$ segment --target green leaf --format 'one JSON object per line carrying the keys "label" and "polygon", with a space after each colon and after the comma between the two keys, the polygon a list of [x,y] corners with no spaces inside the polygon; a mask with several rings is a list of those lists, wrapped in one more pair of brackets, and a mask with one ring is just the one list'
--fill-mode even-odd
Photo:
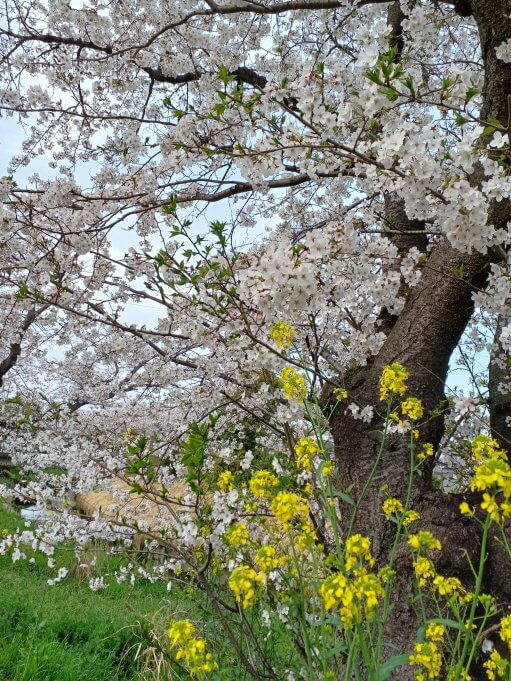
{"label": "green leaf", "polygon": [[409,664],[409,654],[400,654],[392,657],[384,664],[380,668],[377,673],[376,677],[377,681],[386,681],[397,667],[404,666]]}
{"label": "green leaf", "polygon": [[231,82],[235,79],[235,76],[230,74],[228,67],[222,66],[219,71],[219,77],[222,82],[226,85]]}
{"label": "green leaf", "polygon": [[472,86],[467,90],[465,98],[467,102],[471,100],[474,97],[479,94],[479,90],[476,88]]}
{"label": "green leaf", "polygon": [[346,645],[344,644],[338,644],[338,645],[331,648],[327,651],[325,656],[327,660],[335,656],[346,653],[348,649]]}
{"label": "green leaf", "polygon": [[336,491],[335,490],[332,494],[333,497],[336,497],[341,499],[346,503],[352,506],[356,506],[354,499],[348,494],[344,492]]}

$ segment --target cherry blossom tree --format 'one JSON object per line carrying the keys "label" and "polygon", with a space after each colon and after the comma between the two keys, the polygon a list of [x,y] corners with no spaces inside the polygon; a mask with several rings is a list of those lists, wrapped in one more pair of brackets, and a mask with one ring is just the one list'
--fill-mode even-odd
{"label": "cherry blossom tree", "polygon": [[[398,428],[392,433],[373,476],[380,443],[375,434],[384,420],[378,385],[384,367],[399,361],[409,371],[409,393],[422,401],[425,417],[418,423],[419,445],[431,444],[435,455],[414,481],[413,506],[444,543],[443,565],[449,574],[472,579],[465,553],[474,558],[481,540],[477,524],[457,513],[460,497],[433,486],[433,465],[445,443],[446,381],[451,357],[468,327],[478,334],[475,310],[497,328],[490,364],[488,407],[493,435],[506,450],[511,440],[508,363],[511,344],[509,245],[510,199],[511,0],[474,0],[182,0],[172,3],[10,0],[0,28],[2,64],[1,111],[23,130],[23,146],[2,179],[2,316],[5,359],[0,356],[0,378],[10,377],[10,392],[23,393],[44,379],[51,405],[36,434],[15,435],[12,445],[22,458],[28,438],[40,457],[23,463],[40,471],[65,457],[67,474],[55,480],[44,474],[31,492],[46,498],[61,485],[84,491],[126,471],[125,433],[149,434],[159,482],[166,486],[188,474],[178,444],[209,419],[207,470],[249,470],[255,457],[274,452],[274,469],[286,469],[284,452],[306,433],[310,417],[299,402],[287,399],[276,376],[286,367],[301,370],[328,423],[338,483],[360,502],[351,529],[371,537],[377,559],[385,562],[394,538],[381,509],[384,492],[404,499],[410,471],[409,448]],[[394,645],[406,650],[416,633],[404,583],[388,631]],[[511,599],[510,572],[496,543],[490,547],[487,589],[505,603]],[[482,427],[476,403],[458,402],[458,412],[475,432]],[[138,323],[137,312],[153,306],[155,323]],[[59,525],[63,537],[78,531],[74,517]],[[191,522],[182,526],[181,540],[198,539]],[[334,392],[342,387],[349,397],[338,403]],[[348,514],[340,499],[341,526]],[[7,373],[19,358],[20,371]]]}

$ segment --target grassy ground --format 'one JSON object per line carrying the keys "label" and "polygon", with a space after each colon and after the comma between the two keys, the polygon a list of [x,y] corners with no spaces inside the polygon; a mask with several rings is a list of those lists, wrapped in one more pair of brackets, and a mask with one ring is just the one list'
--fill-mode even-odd
{"label": "grassy ground", "polygon": [[[60,550],[57,557],[58,566],[67,565],[70,575],[56,586],[48,586],[46,582],[56,571],[48,569],[46,558],[34,554],[34,562],[20,561],[14,565],[10,556],[0,556],[0,681],[76,681],[189,680],[189,674],[171,667],[166,663],[158,675],[158,667],[164,657],[154,644],[154,631],[164,647],[167,624],[171,618],[190,618],[212,643],[214,653],[221,670],[211,675],[211,681],[244,681],[248,677],[236,660],[229,645],[220,634],[220,623],[211,612],[205,600],[195,595],[191,598],[186,589],[174,588],[168,593],[164,584],[139,583],[135,586],[114,584],[99,592],[89,590],[88,580],[76,570],[74,553]],[[23,523],[17,515],[0,507],[0,528],[15,529]],[[278,656],[277,649],[290,650],[279,637],[270,645]],[[103,554],[103,568],[108,570],[108,558]]]}

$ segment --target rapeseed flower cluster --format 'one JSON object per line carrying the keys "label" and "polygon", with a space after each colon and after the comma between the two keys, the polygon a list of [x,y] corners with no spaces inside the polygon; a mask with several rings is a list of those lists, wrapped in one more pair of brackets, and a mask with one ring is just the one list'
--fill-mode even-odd
{"label": "rapeseed flower cluster", "polygon": [[275,493],[279,485],[278,479],[271,471],[262,470],[254,473],[249,483],[249,487],[254,496],[265,499],[271,498]]}
{"label": "rapeseed flower cluster", "polygon": [[417,457],[419,461],[423,461],[428,458],[432,457],[434,454],[434,449],[432,444],[430,443],[425,443],[422,448],[422,450],[418,453]]}
{"label": "rapeseed flower cluster", "polygon": [[383,581],[377,574],[363,573],[351,579],[342,573],[337,573],[326,578],[320,588],[320,593],[325,609],[329,610],[334,608],[338,611],[341,622],[346,629],[352,629],[355,624],[362,622],[364,618],[373,618],[380,601],[384,595],[384,588]]}
{"label": "rapeseed flower cluster", "polygon": [[224,471],[219,475],[217,483],[217,487],[220,492],[224,493],[229,491],[234,488],[234,474],[230,471]]}
{"label": "rapeseed flower cluster", "polygon": [[247,565],[241,565],[233,570],[228,581],[229,587],[233,593],[236,600],[244,609],[250,607],[255,603],[256,597],[256,591],[259,584],[263,581],[265,576],[262,572],[258,574],[253,568]]}
{"label": "rapeseed flower cluster", "polygon": [[239,548],[246,545],[250,539],[250,532],[248,527],[246,523],[237,523],[230,526],[225,533],[225,537],[227,544],[234,548]]}
{"label": "rapeseed flower cluster", "polygon": [[345,561],[346,569],[348,572],[352,571],[355,566],[365,561],[370,565],[374,565],[375,561],[371,553],[371,539],[360,534],[356,534],[348,537],[346,541],[345,552]]}
{"label": "rapeseed flower cluster", "polygon": [[168,634],[170,647],[175,650],[175,660],[183,662],[191,676],[200,676],[218,669],[217,663],[212,660],[212,654],[206,651],[206,640],[195,637],[195,626],[188,620],[175,620],[170,623]]}
{"label": "rapeseed flower cluster", "polygon": [[433,535],[430,531],[419,531],[416,535],[411,535],[408,539],[408,543],[412,549],[421,551],[426,550],[426,551],[433,550],[441,550],[442,547],[440,541],[436,538]]}
{"label": "rapeseed flower cluster", "polygon": [[309,511],[307,503],[303,498],[292,492],[288,492],[282,491],[277,494],[271,505],[271,510],[283,528],[285,530],[308,523]]}
{"label": "rapeseed flower cluster", "polygon": [[333,395],[337,401],[341,401],[347,399],[348,397],[348,391],[344,388],[340,387],[337,387],[332,390]]}
{"label": "rapeseed flower cluster", "polygon": [[[500,523],[502,519],[511,516],[511,468],[507,460],[506,454],[500,447],[497,441],[485,435],[478,435],[472,442],[472,453],[477,463],[471,481],[471,490],[483,493],[480,508],[487,513],[493,522]],[[466,502],[462,502],[459,509],[463,515],[473,515],[475,511]]]}
{"label": "rapeseed flower cluster", "polygon": [[445,637],[446,627],[443,625],[435,623],[430,623],[426,629],[424,642],[416,643],[414,647],[414,652],[410,657],[410,664],[419,667],[415,672],[415,677],[417,681],[425,681],[428,679],[438,679],[442,664],[442,657],[439,648],[437,644],[442,643]]}
{"label": "rapeseed flower cluster", "polygon": [[489,681],[497,681],[505,676],[509,665],[509,661],[501,656],[495,648],[491,653],[489,659],[482,664],[486,671],[487,677]]}
{"label": "rapeseed flower cluster", "polygon": [[409,510],[404,511],[403,503],[397,498],[388,498],[383,502],[382,509],[388,521],[394,516],[402,516],[402,522],[405,527],[420,519],[420,515],[417,511]]}
{"label": "rapeseed flower cluster", "polygon": [[272,546],[264,546],[259,549],[256,553],[254,557],[254,561],[263,572],[267,572],[271,570],[276,569],[279,565],[279,561],[277,555],[276,549]]}
{"label": "rapeseed flower cluster", "polygon": [[417,420],[422,418],[424,412],[423,407],[421,402],[418,398],[410,397],[402,402],[401,406],[401,410],[404,416],[408,416],[412,420]]}
{"label": "rapeseed flower cluster", "polygon": [[345,554],[345,572],[338,572],[327,577],[323,582],[320,588],[320,595],[324,603],[325,610],[336,609],[343,625],[346,629],[351,629],[354,625],[374,616],[385,593],[385,583],[392,573],[387,567],[376,574],[367,571],[367,566],[373,566],[375,562],[370,549],[370,539],[359,534],[350,536],[346,541]]}
{"label": "rapeseed flower cluster", "polygon": [[407,389],[406,382],[409,377],[409,372],[399,363],[395,362],[390,365],[385,366],[381,374],[379,383],[380,391],[380,400],[386,400],[389,396],[396,395],[403,395]]}
{"label": "rapeseed flower cluster", "polygon": [[307,395],[307,387],[304,379],[298,371],[291,367],[285,367],[280,374],[280,379],[284,393],[285,399],[290,399],[303,400]]}
{"label": "rapeseed flower cluster", "polygon": [[283,322],[274,324],[270,332],[270,336],[271,338],[279,348],[288,349],[292,344],[296,336],[296,332],[293,326],[290,325]]}
{"label": "rapeseed flower cluster", "polygon": [[309,438],[302,438],[295,444],[295,451],[297,467],[307,471],[312,471],[312,460],[322,452],[322,451],[316,441]]}

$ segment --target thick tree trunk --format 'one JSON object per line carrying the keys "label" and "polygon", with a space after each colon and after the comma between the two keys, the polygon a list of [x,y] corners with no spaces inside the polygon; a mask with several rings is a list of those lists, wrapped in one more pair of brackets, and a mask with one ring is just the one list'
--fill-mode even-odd
{"label": "thick tree trunk", "polygon": [[493,349],[490,357],[488,383],[489,393],[490,425],[492,430],[492,434],[507,451],[511,451],[511,391],[509,387],[511,380],[511,373],[508,361],[502,350],[500,340],[503,322],[502,318],[499,316],[495,333]]}
{"label": "thick tree trunk", "polygon": [[[491,255],[459,253],[443,240],[430,253],[424,266],[421,281],[409,295],[402,312],[397,319],[383,320],[388,336],[380,352],[368,366],[362,367],[343,378],[352,400],[362,406],[372,405],[376,412],[370,425],[353,418],[340,403],[331,416],[340,485],[344,488],[351,486],[352,497],[358,499],[373,469],[380,443],[375,431],[380,429],[384,419],[384,404],[378,401],[378,382],[383,366],[398,361],[410,371],[409,395],[419,397],[425,407],[425,415],[420,425],[420,443],[431,442],[436,449],[444,432],[443,418],[435,413],[443,398],[449,360],[473,312],[472,291],[484,288],[491,263]],[[430,488],[431,466],[414,483],[412,506],[423,515],[418,528],[432,530],[444,546],[438,569],[444,574],[455,574],[469,584],[471,577],[466,552],[473,561],[478,554],[478,526],[458,513],[459,499]],[[403,500],[406,494],[410,468],[409,448],[402,437],[392,436],[389,440],[373,479],[365,494],[352,528],[349,520],[352,510],[348,505],[342,510],[344,527],[371,537],[376,556],[383,564],[387,558],[394,526],[385,521],[381,508],[385,495],[382,490]],[[508,125],[508,96],[511,92],[511,65],[496,60],[495,47],[511,37],[511,0],[471,0],[470,8],[478,25],[485,68],[482,119],[496,118]],[[405,579],[397,581],[397,600],[388,629],[389,641],[403,652],[412,650],[416,634],[416,619],[408,602]],[[500,602],[510,601],[511,589],[509,570],[497,548],[491,548],[487,587],[496,591]],[[489,224],[505,228],[511,217],[509,202],[503,201],[490,206]],[[395,211],[395,219],[403,221],[402,206],[387,198],[387,211]],[[396,681],[414,678],[411,668],[401,668],[392,675]],[[397,562],[405,573],[409,562],[404,549]],[[483,169],[479,167],[471,181],[477,185],[483,178]]]}

